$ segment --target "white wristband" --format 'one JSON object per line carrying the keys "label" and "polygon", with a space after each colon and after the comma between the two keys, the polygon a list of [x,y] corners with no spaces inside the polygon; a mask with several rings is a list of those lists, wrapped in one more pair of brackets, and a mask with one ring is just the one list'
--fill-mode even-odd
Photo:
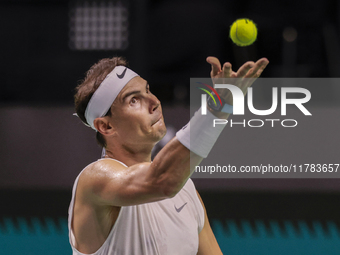
{"label": "white wristband", "polygon": [[199,109],[194,115],[188,123],[188,124],[181,129],[176,134],[177,139],[187,148],[191,151],[200,156],[206,158],[211,150],[217,139],[222,131],[226,125],[219,125],[213,126],[214,120],[218,118],[209,111],[208,110],[206,115],[201,115],[201,109]]}

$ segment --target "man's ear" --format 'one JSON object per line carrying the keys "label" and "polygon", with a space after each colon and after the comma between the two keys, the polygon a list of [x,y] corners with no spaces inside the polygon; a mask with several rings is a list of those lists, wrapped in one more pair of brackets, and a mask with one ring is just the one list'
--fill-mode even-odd
{"label": "man's ear", "polygon": [[94,125],[98,132],[105,136],[109,136],[115,133],[115,129],[111,124],[109,121],[109,120],[106,116],[104,117],[96,118],[94,121]]}

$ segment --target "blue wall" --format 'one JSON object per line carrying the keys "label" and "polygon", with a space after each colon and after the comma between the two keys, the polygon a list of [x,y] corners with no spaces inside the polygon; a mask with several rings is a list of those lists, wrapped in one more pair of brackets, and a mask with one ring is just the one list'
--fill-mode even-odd
{"label": "blue wall", "polygon": [[[249,221],[241,221],[239,227],[234,220],[227,220],[224,225],[219,221],[212,221],[213,229],[218,242],[224,254],[235,255],[288,255],[286,254],[295,255],[305,254],[312,255],[331,255],[340,254],[340,236],[339,230],[334,222],[328,222],[325,229],[319,221],[313,222],[314,231],[310,231],[310,228],[305,221],[302,220],[297,222],[298,230],[291,221],[285,221],[283,226],[280,226],[278,222],[273,220],[269,222],[270,226],[266,227],[263,221],[255,221],[255,230],[251,225]],[[227,231],[225,225],[229,226]]]}
{"label": "blue wall", "polygon": [[2,221],[2,227],[0,233],[0,254],[7,255],[50,255],[71,254],[71,249],[68,240],[67,218],[61,218],[56,221],[51,218],[45,218],[42,220],[38,218],[33,218],[28,220],[24,218],[17,218],[13,219],[9,218],[4,218]]}
{"label": "blue wall", "polygon": [[[240,221],[228,220],[222,221],[212,219],[211,224],[219,244],[224,254],[233,255],[282,255],[291,254],[326,255],[340,254],[340,233],[336,224],[330,221],[325,224],[318,221],[312,222],[312,226],[306,222],[302,220],[295,223],[291,221],[284,221],[283,224],[273,219],[266,224],[263,220],[257,220],[253,222],[245,220]],[[43,219],[37,218],[26,219],[20,216],[19,218],[4,218],[2,221],[0,235],[0,254],[7,255],[50,255],[71,254],[71,250],[68,239],[67,218],[52,219],[48,217]]]}

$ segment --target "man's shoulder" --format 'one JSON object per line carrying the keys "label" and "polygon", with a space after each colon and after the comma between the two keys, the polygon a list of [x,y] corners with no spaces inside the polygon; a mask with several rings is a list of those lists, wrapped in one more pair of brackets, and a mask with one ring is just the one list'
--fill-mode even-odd
{"label": "man's shoulder", "polygon": [[110,159],[100,159],[88,165],[82,172],[79,177],[78,187],[77,189],[82,193],[89,195],[89,193],[95,193],[97,189],[103,187],[107,181],[111,180],[117,173],[127,168],[127,167],[118,161]]}
{"label": "man's shoulder", "polygon": [[109,174],[112,174],[116,172],[124,169],[128,167],[124,165],[124,164],[116,160],[115,160],[107,158],[103,159],[100,159],[92,163],[86,167],[85,168],[81,174],[80,179],[85,179],[89,178],[91,179],[96,178],[100,178]]}

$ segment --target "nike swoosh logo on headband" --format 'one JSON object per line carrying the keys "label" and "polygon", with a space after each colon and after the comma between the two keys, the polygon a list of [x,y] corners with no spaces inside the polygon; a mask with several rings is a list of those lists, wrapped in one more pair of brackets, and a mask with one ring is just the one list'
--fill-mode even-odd
{"label": "nike swoosh logo on headband", "polygon": [[116,74],[119,79],[123,79],[125,75],[127,68],[125,68],[123,72],[119,75],[120,74]]}

